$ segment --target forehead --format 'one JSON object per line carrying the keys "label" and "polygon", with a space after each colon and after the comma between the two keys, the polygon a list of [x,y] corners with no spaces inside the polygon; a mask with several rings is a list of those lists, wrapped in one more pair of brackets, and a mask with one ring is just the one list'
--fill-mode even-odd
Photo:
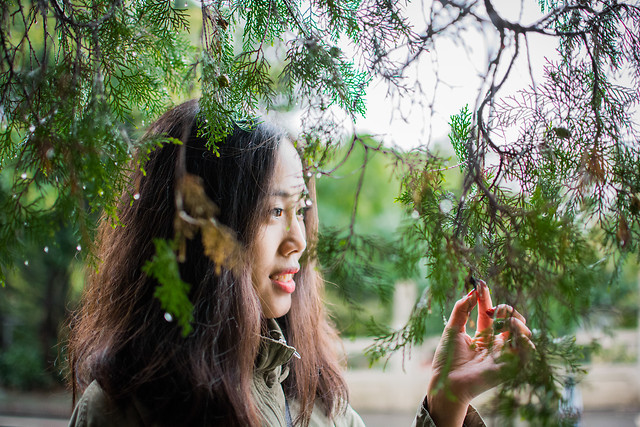
{"label": "forehead", "polygon": [[273,180],[273,193],[276,195],[298,195],[306,191],[306,187],[304,179],[302,164],[300,158],[291,141],[285,139],[279,144],[276,159],[276,165]]}

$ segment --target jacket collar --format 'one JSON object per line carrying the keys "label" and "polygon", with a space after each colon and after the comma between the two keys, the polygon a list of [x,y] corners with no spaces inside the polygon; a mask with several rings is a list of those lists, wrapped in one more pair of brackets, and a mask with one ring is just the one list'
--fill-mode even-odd
{"label": "jacket collar", "polygon": [[268,336],[261,336],[260,350],[255,365],[256,372],[270,371],[289,362],[293,356],[300,357],[294,347],[288,345],[280,327],[275,319],[267,319],[268,331]]}

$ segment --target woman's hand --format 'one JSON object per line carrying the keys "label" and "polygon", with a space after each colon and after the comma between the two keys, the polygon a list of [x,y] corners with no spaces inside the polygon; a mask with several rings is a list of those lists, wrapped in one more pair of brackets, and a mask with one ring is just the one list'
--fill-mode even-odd
{"label": "woman's hand", "polygon": [[[465,297],[457,301],[443,333],[432,363],[432,377],[429,385],[428,398],[429,413],[438,427],[449,426],[462,426],[470,401],[476,396],[498,384],[501,364],[498,359],[505,344],[515,338],[517,345],[509,350],[518,352],[521,347],[534,348],[530,340],[531,332],[527,327],[525,318],[510,306],[503,304],[493,307],[488,287],[483,281],[477,280],[477,290],[472,291]],[[466,324],[472,310],[478,304],[477,331],[473,338],[466,333]],[[501,318],[502,327],[494,332],[494,318]]]}

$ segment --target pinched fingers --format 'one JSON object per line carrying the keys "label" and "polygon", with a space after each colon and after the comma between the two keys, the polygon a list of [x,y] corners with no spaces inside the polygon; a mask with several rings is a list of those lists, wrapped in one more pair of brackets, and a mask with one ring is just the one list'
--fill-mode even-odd
{"label": "pinched fingers", "polygon": [[509,351],[520,354],[535,350],[535,346],[531,340],[532,333],[530,329],[526,326],[524,322],[517,317],[513,316],[514,317],[501,318],[494,320],[494,333],[496,333],[494,344],[495,349],[502,349],[503,345],[508,345]]}
{"label": "pinched fingers", "polygon": [[507,304],[499,304],[498,306],[490,308],[486,311],[486,314],[495,319],[501,318],[514,317],[519,319],[522,323],[526,324],[526,320],[522,314],[521,314],[511,306]]}
{"label": "pinched fingers", "polygon": [[[521,337],[529,342],[524,344],[528,347],[534,346],[529,339],[532,334],[531,330],[526,326],[526,319],[512,307],[506,304],[501,304],[486,310],[485,315],[492,320],[491,328],[486,328],[482,330],[478,329],[475,339],[476,344],[485,348],[495,348],[500,349],[507,341],[512,346],[517,345]],[[515,339],[510,338],[513,335]]]}
{"label": "pinched fingers", "polygon": [[532,334],[531,330],[526,325],[526,319],[516,310],[512,306],[505,304],[501,304],[487,311],[488,314],[495,318],[493,328],[495,333],[502,335],[505,340],[509,337],[511,333],[515,333],[518,338],[521,335],[529,341]]}
{"label": "pinched fingers", "polygon": [[520,318],[514,316],[512,317],[508,317],[495,320],[493,325],[495,333],[499,333],[507,337],[513,332],[519,335],[523,335],[527,337],[531,337],[532,333],[530,329],[526,325]]}

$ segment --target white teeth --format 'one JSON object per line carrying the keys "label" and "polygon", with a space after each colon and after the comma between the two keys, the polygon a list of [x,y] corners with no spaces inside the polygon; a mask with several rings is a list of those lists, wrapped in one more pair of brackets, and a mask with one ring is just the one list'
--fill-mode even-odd
{"label": "white teeth", "polygon": [[278,274],[280,275],[275,275],[271,276],[273,280],[281,282],[288,282],[292,280],[293,276],[293,274]]}

